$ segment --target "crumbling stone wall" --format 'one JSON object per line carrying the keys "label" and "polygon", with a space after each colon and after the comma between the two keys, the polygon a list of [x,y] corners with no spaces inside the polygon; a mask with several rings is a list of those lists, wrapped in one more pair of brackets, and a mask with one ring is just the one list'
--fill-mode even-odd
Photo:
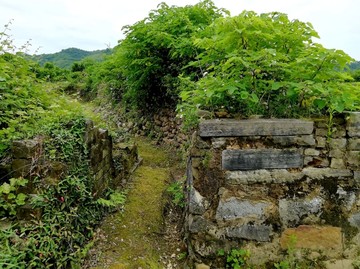
{"label": "crumbling stone wall", "polygon": [[187,171],[188,197],[188,206],[186,214],[186,234],[188,245],[190,263],[206,264],[212,268],[222,268],[216,257],[219,250],[229,250],[233,248],[246,248],[252,251],[252,262],[259,264],[278,259],[279,255],[289,246],[290,238],[295,235],[295,248],[309,250],[316,258],[321,254],[326,259],[354,258],[360,246],[360,113],[348,113],[334,121],[334,125],[329,129],[326,119],[304,120],[287,119],[207,120],[200,123],[198,132],[193,135]]}
{"label": "crumbling stone wall", "polygon": [[[138,161],[137,149],[135,145],[123,144],[113,144],[112,138],[106,130],[94,126],[93,121],[87,121],[84,136],[85,142],[89,153],[88,157],[90,166],[89,174],[93,177],[94,183],[94,194],[101,195],[104,190],[109,187],[114,189],[126,185],[133,167]],[[1,182],[5,181],[13,177],[23,177],[29,179],[26,192],[31,194],[35,189],[32,179],[38,176],[44,179],[44,184],[56,184],[67,171],[67,165],[60,161],[48,159],[44,153],[44,137],[39,137],[32,139],[12,141],[11,154],[8,156],[7,161],[3,166]]]}

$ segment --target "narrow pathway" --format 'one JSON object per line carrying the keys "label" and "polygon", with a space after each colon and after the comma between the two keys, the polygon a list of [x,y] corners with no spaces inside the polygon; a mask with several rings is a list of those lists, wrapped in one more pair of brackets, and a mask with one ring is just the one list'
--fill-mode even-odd
{"label": "narrow pathway", "polygon": [[142,139],[136,142],[139,150],[139,154],[143,161],[134,174],[123,212],[118,212],[107,217],[104,221],[100,229],[101,238],[99,244],[95,246],[99,259],[96,266],[92,269],[108,268],[113,269],[150,269],[179,268],[177,258],[181,250],[177,247],[178,243],[170,244],[166,238],[164,229],[163,208],[164,204],[163,193],[166,188],[170,173],[170,160],[167,152],[160,148],[154,146],[147,140]]}

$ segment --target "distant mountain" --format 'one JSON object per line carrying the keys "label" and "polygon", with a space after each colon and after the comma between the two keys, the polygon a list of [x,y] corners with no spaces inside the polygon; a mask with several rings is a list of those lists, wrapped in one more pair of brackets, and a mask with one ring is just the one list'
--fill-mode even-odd
{"label": "distant mountain", "polygon": [[359,70],[360,68],[360,61],[357,61],[353,62],[349,65],[351,71],[352,70]]}
{"label": "distant mountain", "polygon": [[67,48],[69,49],[64,49],[59,52],[54,53],[50,54],[45,54],[35,55],[31,58],[38,63],[43,66],[46,62],[50,62],[59,67],[62,68],[70,69],[73,63],[80,61],[86,58],[91,59],[98,62],[104,60],[105,56],[112,53],[112,49],[99,50],[91,51],[82,50],[77,48]]}

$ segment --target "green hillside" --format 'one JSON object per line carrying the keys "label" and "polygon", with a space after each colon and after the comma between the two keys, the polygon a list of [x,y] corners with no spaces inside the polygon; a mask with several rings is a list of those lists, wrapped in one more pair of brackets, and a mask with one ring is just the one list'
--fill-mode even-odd
{"label": "green hillside", "polygon": [[88,58],[93,60],[96,62],[100,62],[104,60],[105,56],[112,53],[112,49],[99,50],[91,51],[82,50],[77,48],[67,48],[69,49],[64,49],[59,52],[50,54],[46,54],[34,55],[32,58],[42,66],[47,62],[51,62],[58,67],[63,68],[70,69],[73,63],[79,61],[83,60],[84,58]]}

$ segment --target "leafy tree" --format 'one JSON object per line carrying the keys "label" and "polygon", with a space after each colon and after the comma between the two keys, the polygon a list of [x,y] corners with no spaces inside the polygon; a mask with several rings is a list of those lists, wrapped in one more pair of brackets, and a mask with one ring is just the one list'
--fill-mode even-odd
{"label": "leafy tree", "polygon": [[340,112],[346,109],[354,109],[359,108],[359,91],[353,84],[344,82],[351,79],[347,73],[342,71],[352,59],[342,51],[326,49],[321,45],[312,41],[319,36],[310,23],[305,23],[298,20],[289,20],[287,15],[276,12],[258,15],[254,12],[245,11],[236,17],[219,18],[211,25],[204,30],[204,36],[195,40],[194,44],[198,50],[202,51],[197,60],[192,62],[190,66],[196,67],[200,65],[202,70],[206,70],[206,75],[197,81],[186,75],[182,77],[182,90],[181,95],[183,103],[180,107],[180,111],[188,109],[192,110],[196,107],[211,110],[225,109],[231,112],[238,112],[245,116],[252,114],[262,114],[267,116],[290,117],[326,111],[331,112]]}
{"label": "leafy tree", "polygon": [[196,68],[187,66],[189,62],[195,60],[199,52],[194,46],[191,39],[198,35],[210,24],[217,18],[222,17],[226,12],[225,10],[216,8],[212,1],[208,0],[204,0],[193,6],[177,7],[161,3],[156,10],[151,11],[149,16],[131,26],[124,26],[126,37],[115,49],[115,55],[106,63],[104,71],[111,69],[116,71],[112,73],[112,77],[116,79],[123,79],[124,83],[120,87],[124,94],[123,96],[125,103],[128,103],[135,107],[146,110],[153,110],[159,107],[168,105],[174,106],[178,99],[178,92],[177,90],[179,82],[178,77],[180,73],[191,74],[198,69]]}

